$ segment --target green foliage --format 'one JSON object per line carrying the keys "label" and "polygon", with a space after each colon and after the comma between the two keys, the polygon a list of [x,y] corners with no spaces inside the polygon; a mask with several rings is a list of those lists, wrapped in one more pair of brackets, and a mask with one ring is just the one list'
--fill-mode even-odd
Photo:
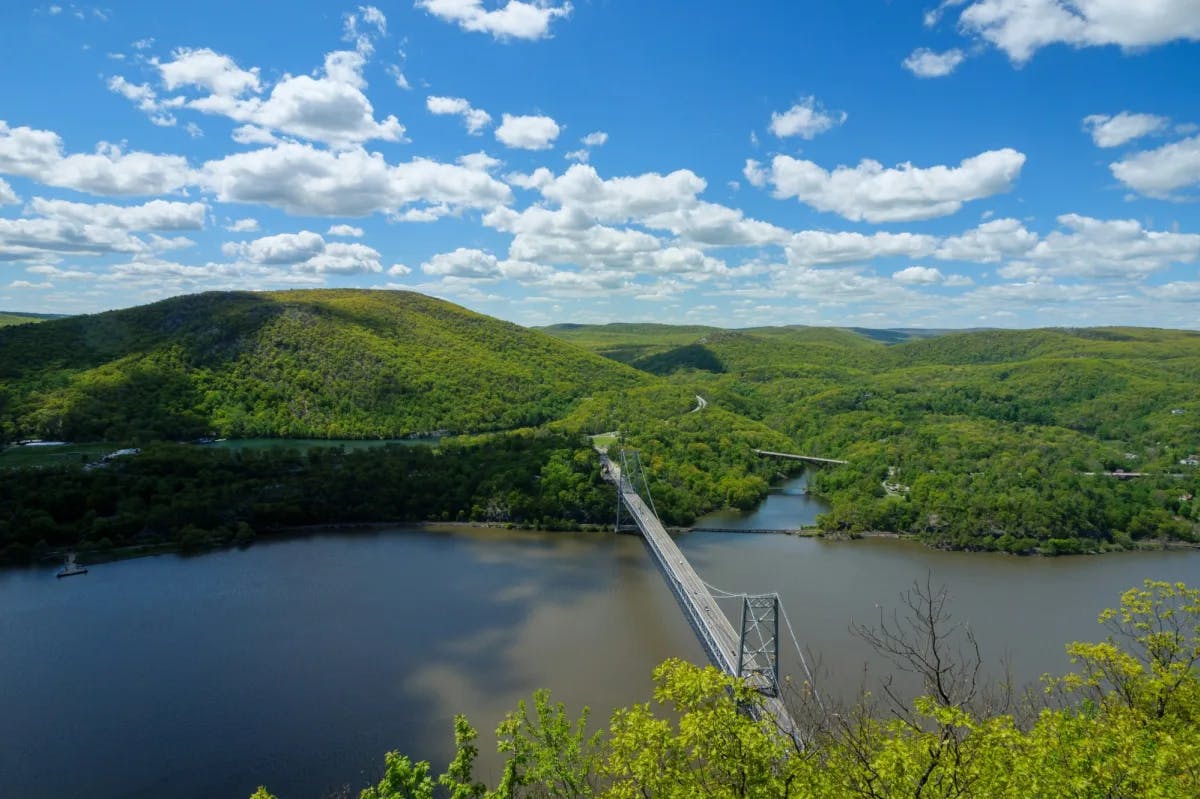
{"label": "green foliage", "polygon": [[612,516],[613,487],[601,481],[597,455],[579,438],[538,430],[443,443],[439,448],[394,445],[361,450],[330,449],[230,450],[188,445],[158,444],[98,468],[84,469],[77,463],[38,469],[9,469],[0,482],[0,560],[26,560],[45,547],[91,549],[172,544],[187,550],[252,542],[258,534],[288,526],[345,523],[424,521],[475,521],[577,530],[581,524],[608,524]]}
{"label": "green foliage", "polygon": [[[1025,553],[1072,554],[1200,539],[1200,469],[1178,461],[1200,450],[1200,334],[1125,328],[977,332],[920,336],[913,332],[791,327],[738,330],[657,325],[558,326],[543,332],[527,330],[437,300],[406,292],[325,290],[264,293],[208,293],[107,313],[0,329],[0,440],[39,438],[140,443],[217,435],[233,437],[391,438],[437,430],[474,433],[540,427],[571,436],[620,431],[620,446],[641,449],[658,510],[667,523],[684,524],[718,506],[750,508],[795,464],[765,461],[750,451],[759,448],[846,459],[849,465],[817,471],[809,487],[832,505],[819,524],[827,533],[851,536],[881,530],[911,534],[934,546]],[[456,497],[467,503],[437,510],[452,519],[557,519],[573,524],[589,521],[591,503],[580,514],[566,511],[566,498],[588,494],[576,451],[493,479],[482,496]],[[28,548],[32,530],[47,531],[41,508],[8,520],[7,540]],[[197,524],[188,540],[223,539],[245,516]],[[556,495],[557,509],[519,510]],[[1116,470],[1144,472],[1138,479],[1113,479]],[[710,406],[693,414],[696,394]],[[350,509],[365,501],[345,496]]]}
{"label": "green foliage", "polygon": [[[703,328],[693,340],[691,328],[609,326],[551,331],[604,353],[620,347],[638,347],[653,354],[629,360],[664,375],[684,393],[703,393],[712,405],[762,423],[789,440],[774,449],[848,460],[850,465],[817,471],[809,487],[833,506],[819,522],[826,532],[851,536],[881,530],[912,534],[935,546],[1026,553],[1065,554],[1126,548],[1154,541],[1196,541],[1200,508],[1191,497],[1200,496],[1197,468],[1177,464],[1182,457],[1200,450],[1200,407],[1191,388],[1200,377],[1200,336],[1192,332],[1118,328],[1077,330],[982,331],[915,338],[903,330],[891,339],[835,329],[785,327],[724,331]],[[699,348],[721,369],[708,368],[685,356]],[[1119,470],[1149,474],[1135,479],[1115,479],[1102,473]]]}
{"label": "green foliage", "polygon": [[[434,782],[427,763],[414,763],[394,752],[387,755],[385,779],[361,794],[362,799],[431,799],[437,783],[457,799],[539,797],[626,799],[714,797],[718,799],[822,799],[829,797],[960,799],[1056,799],[1060,797],[1194,799],[1200,791],[1200,591],[1179,584],[1147,581],[1144,588],[1126,592],[1119,609],[1107,611],[1099,618],[1114,634],[1106,642],[1068,647],[1081,670],[1047,682],[1049,702],[1020,715],[978,707],[968,700],[973,692],[937,689],[937,683],[925,683],[930,693],[876,714],[870,704],[815,716],[800,739],[781,733],[768,717],[759,720],[754,712],[762,698],[744,683],[715,670],[669,660],[655,671],[655,701],[615,711],[606,729],[585,738],[586,714],[574,725],[543,691],[535,695],[535,715],[529,719],[524,703],[499,727],[500,751],[510,756],[498,789],[490,791],[472,778],[475,733],[461,716],[454,722],[458,752],[446,774]],[[931,657],[946,650],[935,623],[922,629],[933,638],[876,638],[923,671],[922,660],[938,674],[955,673]],[[935,604],[911,608],[940,618],[939,594],[927,595]],[[269,798],[263,788],[251,799]]]}
{"label": "green foliage", "polygon": [[547,336],[417,294],[395,291],[320,290],[265,293],[211,293],[181,297],[136,308],[0,330],[0,380],[7,398],[0,396],[0,438],[34,437],[76,440],[195,438],[210,432],[229,437],[394,438],[413,433],[446,430],[462,432],[518,428],[557,419],[597,387],[620,389],[648,382],[644,375]]}

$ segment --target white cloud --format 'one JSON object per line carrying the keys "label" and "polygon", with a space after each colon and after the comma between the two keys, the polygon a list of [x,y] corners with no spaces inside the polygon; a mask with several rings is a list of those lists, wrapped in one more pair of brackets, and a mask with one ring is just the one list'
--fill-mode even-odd
{"label": "white cloud", "polygon": [[[387,36],[387,18],[376,6],[367,6],[359,6],[356,13],[348,13],[344,15],[343,22],[344,33],[343,38],[356,44],[356,49],[360,52],[369,53],[373,48],[371,41],[371,36]],[[363,31],[360,27],[360,22],[371,30]]]}
{"label": "white cloud", "polygon": [[115,253],[140,253],[152,250],[148,243],[122,229],[96,224],[86,224],[63,218],[40,217],[12,219],[0,218],[0,261],[25,260],[49,253],[59,253],[77,255],[101,255]]}
{"label": "white cloud", "polygon": [[940,53],[935,52],[926,48],[919,48],[909,55],[902,63],[904,67],[917,76],[923,78],[930,78],[943,77],[953,73],[966,57],[962,50],[956,48]]}
{"label": "white cloud", "polygon": [[258,93],[262,88],[259,69],[243,70],[229,56],[218,53],[208,48],[193,49],[181,48],[173,52],[171,60],[166,62],[152,61],[158,69],[166,90],[173,91],[186,86],[204,88],[214,95],[235,97],[248,92]]}
{"label": "white cloud", "polygon": [[457,157],[457,162],[468,169],[483,172],[489,172],[503,165],[501,160],[493,157],[483,151],[467,154]]}
{"label": "white cloud", "polygon": [[318,76],[285,74],[273,87],[265,99],[259,96],[264,88],[257,69],[243,70],[229,57],[206,48],[197,50],[181,49],[174,51],[170,61],[156,63],[165,87],[169,90],[189,88],[207,90],[206,94],[183,101],[186,107],[208,114],[223,116],[243,124],[339,146],[354,145],[368,140],[403,141],[404,128],[393,115],[376,122],[373,107],[363,92],[366,84],[362,76],[366,56],[360,51],[336,51],[328,53]]}
{"label": "white cloud", "polygon": [[394,64],[387,66],[385,71],[393,80],[398,87],[405,90],[411,90],[411,85],[401,68]]}
{"label": "white cloud", "polygon": [[225,229],[232,232],[255,232],[259,230],[260,226],[258,220],[253,218],[242,218],[233,221],[226,225]]}
{"label": "white cloud", "polygon": [[675,209],[646,215],[640,221],[645,227],[667,230],[689,242],[711,246],[760,246],[772,244],[783,244],[789,240],[791,233],[783,228],[763,221],[747,218],[741,210],[703,201],[686,203]]}
{"label": "white cloud", "polygon": [[1028,231],[1019,220],[1008,218],[989,221],[961,234],[943,239],[936,252],[936,257],[945,260],[957,260],[978,263],[996,263],[1008,258],[1019,257],[1030,251],[1039,241],[1037,234]]}
{"label": "white cloud", "polygon": [[498,261],[494,255],[477,249],[458,248],[452,252],[437,254],[420,266],[425,274],[440,276],[451,276],[469,278],[494,278],[500,276]]}
{"label": "white cloud", "polygon": [[1085,129],[1089,131],[1096,145],[1103,148],[1117,147],[1130,141],[1164,129],[1169,122],[1169,118],[1148,114],[1123,111],[1114,116],[1099,114],[1086,116],[1083,121]]}
{"label": "white cloud", "polygon": [[760,186],[770,183],[776,198],[795,197],[819,210],[834,212],[854,221],[907,221],[933,218],[957,212],[965,202],[1010,191],[1025,161],[1025,154],[1006,148],[987,152],[963,160],[957,167],[939,166],[920,169],[907,162],[895,168],[885,168],[878,162],[864,159],[855,167],[839,166],[830,173],[813,162],[780,155],[775,157],[767,169],[754,160],[747,161],[743,174],[753,185]]}
{"label": "white cloud", "polygon": [[230,242],[223,246],[223,253],[228,257],[240,257],[251,263],[262,264],[294,264],[308,259],[324,251],[326,244],[320,235],[311,231],[302,231],[298,233],[287,233],[264,237],[248,242]]}
{"label": "white cloud", "polygon": [[363,236],[364,232],[362,228],[353,226],[346,224],[337,224],[330,227],[326,235],[334,236],[358,238]]}
{"label": "white cloud", "polygon": [[0,205],[20,203],[20,199],[9,183],[0,178]]}
{"label": "white cloud", "polygon": [[706,182],[690,170],[678,170],[666,175],[651,173],[630,177],[620,177],[603,180],[592,166],[574,165],[562,175],[545,182],[538,188],[545,197],[566,207],[577,208],[603,221],[622,221],[676,210],[682,206],[695,205],[697,194],[706,188]]}
{"label": "white cloud", "polygon": [[202,185],[224,202],[261,203],[302,215],[353,217],[382,211],[392,213],[414,203],[445,205],[451,208],[488,208],[511,201],[511,189],[484,171],[420,158],[392,166],[379,154],[356,150],[331,152],[288,141],[271,148],[235,154],[204,164],[200,177]]}
{"label": "white cloud", "polygon": [[892,280],[909,285],[930,285],[942,283],[946,278],[939,269],[933,267],[919,266],[914,265],[897,271],[892,274]]}
{"label": "white cloud", "polygon": [[201,230],[204,226],[207,209],[205,204],[197,202],[190,203],[155,200],[136,206],[119,206],[108,204],[91,204],[47,199],[39,197],[33,199],[27,210],[35,214],[81,225],[91,225],[135,231],[164,230]]}
{"label": "white cloud", "polygon": [[324,251],[295,266],[298,271],[319,274],[344,274],[377,273],[383,271],[380,252],[360,243],[335,243],[326,244]]}
{"label": "white cloud", "polygon": [[1153,150],[1139,152],[1110,165],[1113,175],[1121,182],[1140,193],[1155,197],[1168,198],[1178,189],[1200,183],[1200,136],[1194,136]]}
{"label": "white cloud", "polygon": [[242,144],[274,145],[280,141],[270,130],[253,125],[241,125],[233,130],[230,137],[236,142]]}
{"label": "white cloud", "polygon": [[402,276],[410,274],[413,271],[409,267],[403,264],[397,263],[389,267],[386,274],[393,276]]}
{"label": "white cloud", "polygon": [[240,259],[246,263],[267,266],[290,266],[294,272],[313,274],[345,274],[374,273],[383,271],[380,253],[371,247],[357,243],[326,243],[320,235],[311,231],[301,231],[297,233],[280,234],[261,238],[248,242],[229,242],[221,249],[226,257]]}
{"label": "white cloud", "polygon": [[573,9],[568,1],[557,5],[547,0],[533,0],[526,2],[519,0],[510,0],[501,7],[493,10],[485,9],[483,0],[416,0],[416,5],[443,20],[457,24],[464,30],[487,33],[500,40],[511,38],[533,40],[548,36],[551,22],[557,18],[566,18]]}
{"label": "white cloud", "polygon": [[480,135],[485,127],[491,124],[492,118],[486,111],[472,107],[466,99],[460,98],[437,96],[428,96],[426,102],[427,110],[436,115],[457,115],[461,116],[468,132],[473,135]]}
{"label": "white cloud", "polygon": [[1101,220],[1074,214],[1065,214],[1057,219],[1066,231],[1053,231],[1045,237],[1024,258],[1041,273],[1089,278],[1134,279],[1163,270],[1176,263],[1191,263],[1200,258],[1200,235],[1146,230],[1136,220]]}
{"label": "white cloud", "polygon": [[607,133],[603,131],[594,131],[581,138],[580,141],[585,147],[592,148],[603,146],[607,141],[609,137]]}
{"label": "white cloud", "polygon": [[108,88],[112,91],[121,95],[131,102],[135,103],[139,110],[147,114],[153,124],[163,127],[175,126],[177,120],[167,109],[171,107],[178,107],[181,103],[173,101],[161,102],[153,88],[146,84],[135,84],[131,83],[121,76],[113,76],[108,82]]}
{"label": "white cloud", "polygon": [[772,113],[769,129],[774,135],[781,138],[796,136],[808,140],[845,122],[848,115],[843,111],[829,113],[824,110],[813,96],[808,96],[786,111]]}
{"label": "white cloud", "polygon": [[580,149],[567,152],[563,156],[568,160],[575,161],[579,163],[586,163],[590,160],[591,149],[602,146],[608,141],[608,134],[603,131],[596,131],[586,135],[579,140],[583,146]]}
{"label": "white cloud", "polygon": [[833,232],[808,230],[796,233],[786,247],[788,263],[795,266],[810,267],[819,265],[868,262],[877,258],[926,256],[934,251],[938,242],[935,237],[921,234],[877,232],[870,235],[847,231]]}
{"label": "white cloud", "polygon": [[1127,49],[1152,46],[1178,40],[1200,41],[1200,6],[1193,0],[977,0],[966,7],[960,16],[959,27],[966,32],[977,35],[1004,51],[1014,63],[1024,63],[1041,47],[1059,43],[1076,47],[1114,45]]}
{"label": "white cloud", "polygon": [[560,127],[552,118],[542,115],[515,116],[505,113],[502,117],[502,123],[495,132],[496,139],[507,146],[514,148],[533,150],[550,149],[560,132]]}
{"label": "white cloud", "polygon": [[144,195],[170,193],[179,190],[194,178],[184,157],[136,152],[125,153],[119,146],[103,142],[97,145],[95,153],[63,155],[62,139],[55,132],[24,127],[11,128],[0,119],[0,173],[30,178],[43,184],[103,195]]}

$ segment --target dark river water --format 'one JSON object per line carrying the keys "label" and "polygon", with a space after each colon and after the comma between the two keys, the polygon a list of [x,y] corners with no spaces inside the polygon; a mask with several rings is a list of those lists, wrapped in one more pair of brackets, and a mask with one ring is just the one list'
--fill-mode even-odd
{"label": "dark river water", "polygon": [[[703,654],[640,539],[629,535],[397,529],[367,533],[316,535],[191,557],[170,555],[96,565],[88,575],[56,581],[53,568],[0,571],[0,796],[22,798],[86,796],[90,799],[247,797],[262,782],[285,799],[317,799],[350,785],[353,794],[381,774],[384,751],[395,748],[443,767],[451,748],[453,714],[465,711],[480,730],[485,770],[496,768],[491,732],[502,715],[540,686],[575,710],[589,703],[602,722],[613,707],[649,699],[653,666],[672,655],[702,663]],[[1200,551],[1047,559],[937,552],[896,540],[834,542],[780,535],[693,532],[678,541],[705,580],[728,591],[778,591],[798,636],[831,676],[821,682],[826,693],[848,696],[879,673],[864,645],[847,630],[851,621],[870,622],[909,585],[928,576],[951,590],[955,615],[975,628],[989,664],[1007,655],[1019,680],[1067,668],[1064,642],[1102,636],[1095,615],[1146,577],[1200,582]]]}

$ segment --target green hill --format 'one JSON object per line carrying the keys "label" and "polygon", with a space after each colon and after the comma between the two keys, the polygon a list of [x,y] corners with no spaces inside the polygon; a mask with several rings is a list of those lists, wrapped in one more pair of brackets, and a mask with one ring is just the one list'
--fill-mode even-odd
{"label": "green hill", "polygon": [[4,438],[43,437],[70,440],[184,438],[212,432],[228,437],[394,437],[429,431],[471,432],[535,425],[564,416],[578,400],[600,389],[630,388],[647,382],[647,376],[546,335],[475,313],[452,304],[413,293],[390,291],[323,290],[268,293],[209,293],[176,298],[135,308],[0,329],[0,416]]}
{"label": "green hill", "polygon": [[[718,330],[659,326],[579,328],[557,333],[607,354],[613,347],[636,346],[644,353],[630,360],[631,365],[666,378],[684,392],[702,393],[712,405],[760,422],[790,439],[793,452],[850,460],[849,465],[816,473],[811,486],[830,500],[833,509],[821,521],[826,530],[852,534],[874,530],[908,532],[941,546],[1010,550],[1076,551],[1128,546],[1141,539],[1196,538],[1200,514],[1200,470],[1178,462],[1200,450],[1200,333],[1134,328],[984,330],[926,335],[904,330],[889,338],[878,331],[795,327]],[[1120,470],[1148,475],[1129,480],[1106,478],[1102,473]]]}

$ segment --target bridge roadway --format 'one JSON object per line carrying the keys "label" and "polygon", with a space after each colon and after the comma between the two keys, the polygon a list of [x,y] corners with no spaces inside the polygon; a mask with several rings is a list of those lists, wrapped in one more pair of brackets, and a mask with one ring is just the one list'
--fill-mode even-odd
{"label": "bridge roadway", "polygon": [[751,450],[756,454],[764,456],[770,456],[813,463],[824,464],[846,465],[849,461],[843,460],[804,455],[771,451],[756,449]]}
{"label": "bridge roadway", "polygon": [[[740,637],[699,576],[655,515],[633,488],[628,480],[623,480],[618,466],[602,454],[606,477],[620,486],[620,497],[642,532],[645,541],[711,661],[726,674],[737,676]],[[795,725],[781,698],[765,693],[775,689],[754,657],[745,665],[756,673],[748,679],[751,686],[763,693],[763,708],[774,720],[780,731],[798,740]]]}

